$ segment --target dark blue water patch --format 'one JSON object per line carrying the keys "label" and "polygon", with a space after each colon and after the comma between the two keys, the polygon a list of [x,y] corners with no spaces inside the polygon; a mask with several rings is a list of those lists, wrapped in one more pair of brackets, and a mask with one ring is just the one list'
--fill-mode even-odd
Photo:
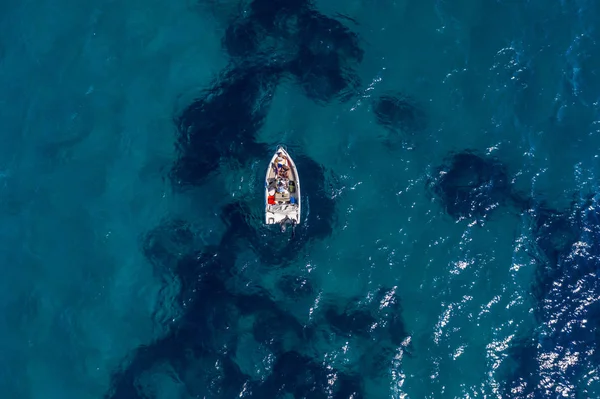
{"label": "dark blue water patch", "polygon": [[[532,220],[531,235],[534,246],[529,252],[531,257],[537,262],[535,281],[531,291],[540,305],[554,288],[555,283],[567,273],[574,278],[580,269],[577,265],[573,266],[572,261],[572,251],[575,244],[580,241],[586,230],[590,231],[594,230],[594,225],[590,225],[589,215],[586,216],[588,208],[594,210],[594,201],[593,197],[573,199],[569,208],[562,210],[552,209],[543,202],[535,204],[528,211],[529,215]],[[542,310],[544,306],[540,306],[538,310]]]}
{"label": "dark blue water patch", "polygon": [[[358,36],[338,20],[328,17],[315,10],[310,2],[302,0],[298,1],[272,1],[256,0],[251,3],[249,15],[234,21],[227,29],[223,43],[229,54],[235,57],[254,57],[260,54],[269,52],[275,54],[285,69],[293,75],[300,86],[308,97],[319,103],[325,104],[337,99],[345,101],[356,94],[360,81],[354,70],[355,66],[362,61],[364,51],[359,44]],[[264,43],[271,43],[271,49],[264,48]]]}
{"label": "dark blue water patch", "polygon": [[261,41],[264,41],[267,33],[251,19],[247,18],[241,18],[238,20],[234,20],[227,28],[224,36],[222,40],[222,44],[224,48],[231,57],[251,57],[260,51]]}
{"label": "dark blue water patch", "polygon": [[[138,383],[145,373],[159,365],[167,363],[178,373],[178,379],[185,382],[197,363],[207,358],[218,360],[222,366],[217,380],[212,381],[211,393],[217,397],[232,397],[240,392],[248,377],[241,373],[231,356],[235,351],[239,334],[235,327],[240,316],[246,314],[255,315],[257,320],[254,325],[254,334],[258,342],[266,343],[280,353],[282,339],[294,334],[299,341],[305,338],[305,332],[302,326],[291,316],[282,311],[274,302],[265,295],[249,295],[235,292],[227,287],[226,280],[221,271],[226,266],[217,261],[232,254],[225,253],[206,256],[203,264],[194,268],[186,266],[177,270],[195,270],[197,274],[177,276],[189,286],[191,295],[183,302],[184,314],[170,329],[167,335],[149,345],[137,349],[130,360],[113,376],[113,383],[107,398],[140,398],[144,396],[138,390]],[[194,385],[193,377],[187,385]]]}
{"label": "dark blue water patch", "polygon": [[[347,375],[318,363],[312,359],[295,351],[288,351],[278,356],[273,366],[272,372],[265,382],[251,388],[253,398],[280,398],[289,393],[295,398],[309,398],[313,399],[328,398],[360,398],[364,397],[361,377],[357,376]],[[331,385],[330,380],[334,375],[338,377]]]}
{"label": "dark blue water patch", "polygon": [[553,264],[557,264],[560,256],[568,253],[571,247],[578,239],[581,232],[581,228],[578,222],[569,211],[561,212],[557,210],[542,206],[535,209],[534,224],[532,233],[535,238],[536,245],[541,249],[548,261]]}
{"label": "dark blue water patch", "polygon": [[221,208],[220,217],[226,226],[227,228],[220,241],[222,246],[231,245],[238,239],[243,239],[251,243],[255,243],[259,239],[258,235],[257,226],[252,222],[253,212],[250,204],[244,201],[237,200],[226,204]]}
{"label": "dark blue water patch", "polygon": [[279,20],[285,19],[299,15],[309,10],[312,5],[310,1],[306,0],[253,0],[250,6],[251,14],[250,18],[254,19],[259,25],[268,31],[276,33],[276,26],[280,25]]}
{"label": "dark blue water patch", "polygon": [[389,339],[395,347],[402,345],[405,340],[409,335],[403,320],[403,310],[400,299],[394,288],[390,290],[387,290],[383,289],[379,289],[375,297],[378,307],[377,311],[378,319],[381,323],[381,328],[389,335]]}
{"label": "dark blue water patch", "polygon": [[181,258],[172,274],[179,281],[180,293],[178,297],[184,307],[188,306],[190,302],[196,300],[198,283],[208,274],[214,279],[220,279],[220,281],[225,281],[232,276],[233,270],[235,266],[236,257],[226,252],[221,252],[213,246],[207,246],[201,250]]}
{"label": "dark blue water patch", "polygon": [[301,46],[297,56],[290,64],[290,70],[297,80],[307,97],[320,104],[326,104],[338,99],[342,102],[347,101],[355,95],[361,82],[350,68],[346,68],[338,55],[333,53],[317,55],[306,46]]}
{"label": "dark blue water patch", "polygon": [[399,347],[408,335],[402,317],[403,312],[400,300],[394,289],[388,290],[381,288],[372,294],[372,298],[368,303],[364,303],[364,298],[357,297],[350,300],[343,305],[333,303],[323,304],[322,311],[327,324],[338,334],[350,337],[352,336],[375,337],[380,341],[389,341],[394,348]]}
{"label": "dark blue water patch", "polygon": [[332,330],[339,335],[343,335],[348,337],[355,336],[361,336],[366,337],[370,336],[371,329],[377,320],[368,309],[357,307],[355,303],[351,303],[343,309],[339,309],[334,306],[328,306],[324,311],[324,316],[327,324],[331,326]]}
{"label": "dark blue water patch", "polygon": [[[112,385],[107,397],[114,398],[141,398],[145,396],[138,390],[138,384],[143,375],[154,367],[164,363],[169,363],[181,379],[194,361],[202,357],[220,355],[225,347],[235,347],[235,337],[229,328],[239,317],[233,304],[234,298],[227,290],[223,281],[212,272],[220,265],[212,264],[201,276],[197,276],[192,280],[196,283],[194,289],[195,297],[184,304],[185,313],[181,320],[176,325],[172,326],[168,334],[149,345],[142,346],[135,351],[130,360],[125,362],[124,366],[115,373],[112,379]],[[226,370],[229,374],[222,377],[229,385],[224,385],[218,389],[231,389],[235,392],[239,392],[243,378],[235,367]],[[232,385],[230,381],[239,381],[238,386]]]}
{"label": "dark blue water patch", "polygon": [[417,101],[402,93],[387,93],[381,95],[374,100],[372,106],[372,110],[378,123],[389,131],[395,134],[402,134],[413,135],[425,129],[427,122],[426,113]]}
{"label": "dark blue water patch", "polygon": [[145,234],[142,240],[142,250],[145,256],[155,267],[162,268],[174,268],[177,264],[182,256],[187,255],[195,249],[195,237],[189,225],[186,221],[178,219],[178,220],[169,219],[163,221],[156,227]]}
{"label": "dark blue water patch", "polygon": [[530,339],[517,342],[509,352],[510,357],[517,365],[514,372],[506,378],[507,390],[517,387],[521,389],[518,397],[552,397],[557,394],[557,387],[568,387],[573,392],[578,389],[584,398],[587,387],[582,385],[589,368],[597,367],[600,363],[597,344],[600,327],[600,304],[596,298],[600,297],[600,283],[597,277],[600,267],[600,219],[598,215],[598,205],[595,198],[585,198],[581,201],[574,202],[571,210],[559,211],[542,206],[535,210],[536,223],[531,230],[539,247],[538,266],[533,293],[538,302],[534,312],[540,324]]}
{"label": "dark blue water patch", "polygon": [[287,298],[293,300],[301,300],[309,298],[309,299],[313,300],[317,293],[317,290],[310,276],[298,275],[284,275],[277,281],[277,286],[281,293]]}
{"label": "dark blue water patch", "polygon": [[360,399],[365,398],[363,380],[364,382],[364,377],[358,375],[354,375],[346,373],[342,373],[338,372],[336,375],[336,389],[334,393],[334,398],[339,399]]}
{"label": "dark blue water patch", "polygon": [[[226,283],[232,276],[231,270],[235,265],[235,249],[239,244],[238,240],[245,241],[250,230],[244,230],[244,210],[236,205],[231,204],[224,207],[223,216],[230,224],[220,244],[186,256],[175,258],[170,252],[182,242],[186,248],[192,245],[193,238],[185,223],[180,221],[166,223],[154,232],[146,253],[157,265],[166,261],[181,282],[183,316],[169,329],[169,333],[151,344],[137,349],[114,375],[107,398],[145,398],[144,388],[141,383],[146,373],[163,364],[169,364],[190,393],[218,397],[230,397],[239,393],[248,379],[238,368],[230,354],[235,352],[238,334],[234,327],[236,320],[242,315],[254,315],[253,334],[256,341],[268,346],[276,356],[276,365],[272,375],[265,383],[257,386],[252,397],[264,397],[263,393],[284,390],[305,394],[309,397],[320,397],[327,385],[322,385],[320,377],[332,372],[306,358],[296,359],[304,364],[310,363],[306,381],[296,382],[292,379],[285,382],[285,376],[277,371],[289,367],[287,354],[281,355],[285,341],[288,345],[291,339],[299,347],[307,346],[314,338],[314,329],[302,325],[291,315],[282,310],[265,292],[250,295],[232,291]],[[360,398],[361,382],[355,378],[338,373],[338,382],[335,387],[337,397],[348,397],[353,392]],[[193,374],[194,369],[213,362],[223,365],[210,382],[210,389],[198,390],[199,381],[205,381],[207,377]],[[175,230],[170,234],[165,233],[169,226]],[[176,259],[178,264],[173,268],[172,264]],[[167,243],[159,245],[161,239]]]}
{"label": "dark blue water patch", "polygon": [[244,62],[250,59],[256,63],[261,62],[267,64],[271,63],[280,65],[285,71],[289,72],[290,61],[294,59],[297,52],[297,43],[294,39],[293,29],[288,25],[293,25],[294,19],[287,20],[282,20],[283,26],[275,27],[271,30],[267,30],[251,17],[243,16],[233,20],[227,28],[221,42],[223,48],[232,59],[233,62]]}
{"label": "dark blue water patch", "polygon": [[[560,293],[557,288],[562,287],[567,290],[570,299],[569,304],[575,303],[577,299],[584,299],[586,294],[593,294],[599,287],[596,283],[597,279],[589,277],[597,274],[600,270],[600,229],[599,206],[596,198],[590,197],[578,204],[573,204],[574,211],[569,212],[550,214],[557,218],[555,230],[556,238],[551,239],[551,231],[545,233],[550,241],[549,247],[561,257],[556,270],[556,281],[561,281],[560,285],[556,284],[548,291],[550,295]],[[551,225],[552,220],[548,217],[547,225]],[[581,287],[576,291],[576,286]]]}
{"label": "dark blue water patch", "polygon": [[298,34],[297,39],[299,51],[296,59],[291,62],[290,70],[295,76],[308,97],[320,103],[328,103],[335,99],[346,101],[356,94],[360,81],[353,68],[363,60],[364,51],[360,46],[358,36],[338,20],[330,18],[312,9],[300,14],[298,21]]}
{"label": "dark blue water patch", "polygon": [[324,15],[315,10],[311,9],[301,14],[298,23],[299,27],[298,38],[299,43],[313,53],[316,57],[327,56],[334,54],[338,56],[343,62],[354,65],[362,62],[364,55],[364,51],[361,47],[358,35],[341,22],[337,20]]}
{"label": "dark blue water patch", "polygon": [[[314,10],[309,1],[272,1],[255,0],[250,6],[251,14],[236,20],[227,28],[223,43],[230,55],[256,61],[267,62],[260,53],[276,50],[261,48],[261,43],[266,42],[269,35],[286,48],[280,53],[297,52],[290,62],[284,58],[276,62],[279,66],[261,70],[258,79],[245,71],[238,73],[239,77],[221,92],[222,101],[207,98],[196,102],[186,110],[179,121],[179,131],[183,133],[192,130],[193,134],[182,134],[179,143],[179,148],[185,148],[175,167],[174,179],[179,185],[198,184],[206,176],[217,169],[219,161],[223,156],[232,157],[245,164],[254,155],[264,155],[265,148],[253,140],[264,120],[265,112],[253,113],[252,100],[262,88],[251,84],[256,80],[260,81],[264,73],[271,75],[271,79],[266,79],[272,92],[283,72],[291,72],[296,78],[308,97],[318,102],[329,102],[336,97],[347,99],[353,95],[359,83],[357,78],[348,65],[348,61],[361,62],[363,54],[357,36],[338,21],[327,17]],[[209,116],[229,113],[238,114],[237,123],[231,123],[231,118],[209,120]],[[317,221],[309,225],[321,230],[328,229],[321,221],[329,219],[317,214]],[[255,236],[245,227],[240,228],[262,253]],[[238,95],[244,101],[229,101],[228,110],[224,109],[230,97]],[[319,208],[327,203],[327,198],[318,198]],[[244,143],[232,151],[231,145],[240,141]],[[318,169],[307,159],[306,168]],[[224,149],[222,143],[230,143],[230,148]],[[261,241],[272,241],[270,237]],[[238,136],[242,131],[244,139]],[[310,176],[303,171],[302,176]],[[316,233],[323,236],[328,234]]]}
{"label": "dark blue water patch", "polygon": [[270,105],[272,96],[283,71],[278,66],[263,65],[240,64],[225,72],[212,87],[204,91],[201,97],[186,108],[176,120],[178,131],[177,147],[179,156],[172,170],[171,177],[176,186],[181,187],[200,184],[205,178],[217,169],[224,158],[234,159],[245,165],[253,159],[266,156],[268,149],[255,141],[256,134],[263,124]]}
{"label": "dark blue water patch", "polygon": [[[237,306],[242,314],[252,314],[255,318],[252,328],[253,336],[256,342],[260,343],[269,348],[276,355],[282,353],[288,345],[292,344],[296,347],[300,347],[313,339],[314,335],[314,329],[303,326],[292,314],[284,311],[277,305],[266,295],[255,295],[251,296],[241,296]],[[241,302],[249,300],[258,301],[261,303],[253,303]]]}
{"label": "dark blue water patch", "polygon": [[534,241],[534,248],[531,249],[530,254],[538,263],[536,271],[536,282],[533,288],[533,295],[541,301],[552,288],[553,283],[561,274],[561,264],[565,257],[569,255],[571,248],[579,239],[581,232],[581,227],[572,210],[559,211],[548,207],[543,204],[539,204],[531,209],[530,213],[533,220],[531,234]]}
{"label": "dark blue water patch", "polygon": [[500,160],[487,156],[481,156],[471,151],[464,151],[450,156],[444,163],[433,172],[433,176],[427,181],[427,186],[441,202],[442,206],[449,215],[456,220],[460,220],[464,218],[480,220],[487,217],[492,210],[499,206],[507,204],[511,201],[512,195],[506,167]]}
{"label": "dark blue water patch", "polygon": [[539,389],[540,380],[537,345],[537,339],[533,336],[517,338],[506,351],[508,359],[504,361],[498,371],[503,379],[502,390],[505,397],[509,397],[517,399],[536,399],[547,398]]}
{"label": "dark blue water patch", "polygon": [[187,303],[188,299],[195,296],[195,291],[198,280],[207,270],[211,270],[223,279],[230,277],[232,270],[235,265],[235,256],[218,256],[232,249],[229,242],[224,242],[217,246],[205,246],[191,229],[188,223],[181,219],[172,220],[166,219],[158,226],[148,232],[143,239],[143,253],[154,267],[156,275],[162,282],[168,286],[171,280],[175,277],[180,288],[178,298],[181,304]]}
{"label": "dark blue water patch", "polygon": [[304,221],[305,225],[300,228],[297,237],[298,241],[305,240],[321,240],[331,235],[337,224],[337,218],[335,201],[332,194],[326,186],[325,179],[325,168],[311,158],[301,154],[294,158],[298,171],[302,178],[301,183],[301,192],[303,197],[303,201],[308,201],[308,203],[303,203],[303,213],[309,212]]}
{"label": "dark blue water patch", "polygon": [[346,301],[333,301],[323,298],[319,309],[314,313],[313,318],[315,325],[332,332],[336,335],[347,338],[352,338],[352,351],[359,354],[359,359],[352,364],[352,369],[365,378],[384,378],[388,375],[390,364],[400,350],[408,356],[412,356],[410,346],[405,343],[408,333],[402,317],[402,309],[399,298],[394,289],[387,289],[381,288],[369,295],[369,299],[356,297]]}
{"label": "dark blue water patch", "polygon": [[[284,237],[278,230],[264,228],[262,218],[264,214],[264,209],[253,206],[246,201],[237,200],[227,204],[222,208],[221,217],[227,227],[227,229],[221,240],[221,244],[222,248],[228,247],[227,253],[235,253],[242,248],[250,248],[256,255],[263,266],[272,266],[279,265],[283,258],[292,261],[294,257],[293,252],[290,252],[291,242]],[[290,256],[282,257],[281,254],[289,252]]]}
{"label": "dark blue water patch", "polygon": [[[179,380],[196,393],[197,379],[190,377],[190,370],[194,370],[198,362],[217,361],[223,365],[215,380],[211,380],[209,394],[219,397],[229,397],[240,392],[247,376],[242,375],[229,354],[235,352],[238,335],[234,325],[241,315],[254,315],[253,334],[256,341],[268,346],[277,354],[283,352],[283,343],[291,339],[300,346],[311,340],[312,330],[303,326],[291,315],[285,312],[262,290],[257,294],[244,294],[227,287],[227,282],[231,279],[235,265],[235,253],[257,235],[251,224],[247,222],[248,211],[243,202],[224,205],[221,215],[228,228],[217,246],[194,249],[194,236],[184,221],[169,221],[150,233],[146,240],[145,253],[153,263],[162,269],[167,269],[180,281],[181,291],[178,297],[184,314],[171,326],[167,335],[151,344],[136,350],[128,362],[114,374],[111,389],[107,396],[113,398],[133,398],[144,397],[140,383],[146,373],[162,364],[167,363],[176,371]],[[188,255],[177,256],[184,249]]]}
{"label": "dark blue water patch", "polygon": [[231,355],[210,354],[194,360],[186,367],[181,379],[185,386],[187,393],[186,397],[199,398],[228,398],[239,397],[239,393],[243,388],[244,384],[248,381],[247,376],[243,374]]}

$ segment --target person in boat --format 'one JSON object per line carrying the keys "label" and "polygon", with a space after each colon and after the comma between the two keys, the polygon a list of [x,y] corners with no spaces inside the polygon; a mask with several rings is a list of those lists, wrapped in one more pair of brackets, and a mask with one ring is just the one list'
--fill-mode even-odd
{"label": "person in boat", "polygon": [[284,165],[279,169],[278,176],[285,179],[289,179],[289,167],[286,165]]}
{"label": "person in boat", "polygon": [[287,192],[288,188],[286,182],[285,182],[282,180],[280,180],[277,185],[277,192],[282,193],[283,193]]}
{"label": "person in boat", "polygon": [[278,166],[280,167],[288,164],[288,159],[286,155],[284,155],[282,151],[278,151],[277,153],[277,157],[275,161]]}
{"label": "person in boat", "polygon": [[277,154],[274,164],[276,175],[283,177],[288,178],[289,174],[289,165],[288,159],[286,155],[284,155],[282,151],[278,151]]}

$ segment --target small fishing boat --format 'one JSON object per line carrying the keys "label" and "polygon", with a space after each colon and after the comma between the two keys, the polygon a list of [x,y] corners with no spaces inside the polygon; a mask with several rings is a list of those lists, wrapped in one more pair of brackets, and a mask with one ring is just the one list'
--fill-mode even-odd
{"label": "small fishing boat", "polygon": [[291,157],[283,147],[279,146],[270,161],[267,170],[265,182],[265,223],[268,225],[279,224],[282,232],[285,232],[287,223],[291,225],[293,229],[300,223],[301,208],[300,181],[296,165]]}

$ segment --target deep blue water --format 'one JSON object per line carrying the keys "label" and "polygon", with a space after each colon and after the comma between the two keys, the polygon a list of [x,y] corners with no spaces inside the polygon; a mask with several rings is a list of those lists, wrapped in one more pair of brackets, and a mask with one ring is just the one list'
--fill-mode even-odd
{"label": "deep blue water", "polygon": [[[592,0],[553,1],[277,0],[140,2],[22,1],[0,2],[0,180],[1,248],[0,397],[9,399],[271,398],[600,398],[600,199],[599,195],[600,4]],[[298,165],[302,181],[303,219],[293,240],[262,224],[263,180],[267,161],[278,144],[285,144]]]}

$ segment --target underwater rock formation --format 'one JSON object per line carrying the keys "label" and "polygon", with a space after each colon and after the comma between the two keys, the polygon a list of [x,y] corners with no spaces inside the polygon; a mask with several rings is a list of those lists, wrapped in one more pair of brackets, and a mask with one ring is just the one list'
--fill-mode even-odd
{"label": "underwater rock formation", "polygon": [[534,246],[531,252],[532,257],[537,261],[538,265],[536,269],[536,283],[533,288],[533,294],[539,301],[543,301],[543,299],[548,292],[552,290],[552,285],[562,272],[562,264],[565,257],[569,255],[571,247],[578,241],[581,233],[581,228],[573,212],[569,211],[562,212],[548,208],[542,204],[533,208],[530,213],[533,221],[531,234],[534,241]]}
{"label": "underwater rock formation", "polygon": [[351,98],[357,91],[360,81],[353,69],[363,60],[363,51],[360,47],[358,36],[338,21],[327,17],[309,8],[306,12],[299,14],[297,40],[298,51],[296,59],[291,62],[290,70],[308,97],[319,103],[327,103],[337,98],[343,102]]}
{"label": "underwater rock formation", "polygon": [[273,366],[272,372],[265,382],[255,387],[250,388],[253,397],[260,398],[275,398],[280,397],[285,393],[289,393],[294,398],[302,398],[321,399],[332,398],[336,399],[363,398],[361,379],[357,376],[349,376],[339,372],[295,351],[288,351],[278,356]]}
{"label": "underwater rock formation", "polygon": [[[105,397],[128,399],[153,397],[145,391],[140,381],[155,369],[165,365],[175,374],[175,379],[183,384],[190,395],[204,397],[234,397],[244,390],[246,397],[274,397],[275,393],[284,391],[307,397],[328,397],[327,390],[334,393],[334,397],[345,398],[354,393],[355,397],[361,397],[361,386],[360,379],[321,365],[309,358],[286,350],[286,345],[292,344],[298,348],[310,347],[314,328],[303,326],[291,315],[282,310],[267,294],[246,294],[238,292],[227,286],[227,280],[231,277],[232,255],[228,247],[217,248],[215,253],[204,252],[179,261],[184,264],[176,269],[176,278],[182,281],[186,294],[181,295],[185,312],[165,336],[137,349],[113,376],[111,389]],[[275,360],[269,375],[266,379],[257,381],[242,372],[234,357],[242,333],[237,324],[246,316],[252,316],[252,336],[257,343],[270,350]],[[338,381],[332,386],[326,382],[335,373]],[[290,371],[298,371],[297,367],[303,368],[301,373],[289,374]],[[222,259],[230,259],[226,264]]]}
{"label": "underwater rock formation", "polygon": [[301,47],[296,58],[290,63],[290,70],[297,80],[299,84],[303,89],[306,96],[318,103],[323,104],[331,102],[336,98],[343,102],[348,100],[355,94],[359,84],[358,77],[345,67],[337,54],[316,55],[308,47]]}
{"label": "underwater rock formation", "polygon": [[138,388],[139,381],[145,374],[161,364],[167,363],[174,371],[180,380],[185,380],[186,369],[191,368],[194,361],[207,357],[231,366],[222,370],[227,384],[223,389],[232,388],[235,392],[241,384],[232,384],[232,380],[239,381],[240,377],[236,367],[219,350],[225,345],[234,343],[232,335],[227,333],[228,327],[234,323],[237,316],[229,305],[235,300],[225,287],[223,281],[214,273],[223,266],[212,256],[204,256],[199,258],[195,269],[198,274],[177,276],[183,281],[193,282],[194,297],[185,304],[186,311],[181,320],[163,337],[148,345],[141,346],[132,355],[113,376],[113,384],[106,397],[113,398],[133,399],[146,397]]}
{"label": "underwater rock formation", "polygon": [[360,298],[356,298],[346,303],[343,308],[330,304],[323,305],[323,311],[324,318],[329,326],[340,335],[349,336],[377,337],[379,342],[389,341],[393,347],[397,348],[408,335],[402,319],[402,309],[399,298],[394,288],[388,291],[380,287],[371,297],[368,303],[364,303]]}
{"label": "underwater rock formation", "polygon": [[273,33],[278,34],[285,33],[279,31],[278,27],[285,26],[286,20],[292,17],[296,17],[308,11],[312,6],[311,1],[307,0],[253,0],[249,7],[251,13],[250,17],[260,26],[266,30]]}
{"label": "underwater rock formation", "polygon": [[365,378],[380,378],[386,375],[394,358],[401,352],[411,355],[409,347],[405,341],[408,336],[402,317],[402,308],[395,288],[388,290],[381,288],[369,296],[369,300],[365,303],[365,298],[356,298],[349,301],[342,306],[336,305],[328,301],[324,301],[323,307],[315,317],[323,316],[323,321],[318,321],[339,336],[352,340],[351,348],[352,352],[359,355],[359,359],[354,366],[358,373]]}
{"label": "underwater rock formation", "polygon": [[539,396],[539,390],[540,378],[538,370],[539,366],[537,359],[537,343],[535,337],[527,337],[516,340],[505,352],[508,358],[504,361],[499,371],[503,379],[502,390],[505,396],[517,399],[536,398],[545,396]]}
{"label": "underwater rock formation", "polygon": [[[311,346],[315,327],[302,326],[292,314],[286,312],[264,292],[253,293],[239,292],[229,284],[236,272],[236,254],[249,247],[256,253],[264,266],[275,267],[290,264],[306,245],[331,234],[335,221],[335,203],[325,188],[323,168],[310,158],[298,154],[294,159],[302,176],[303,209],[305,217],[294,240],[282,240],[280,233],[258,231],[256,209],[241,201],[225,204],[220,215],[227,228],[218,246],[202,248],[185,220],[166,221],[143,237],[143,251],[163,279],[176,279],[181,290],[177,298],[183,313],[164,336],[135,350],[114,374],[107,398],[133,399],[153,396],[141,381],[154,370],[167,365],[189,395],[196,397],[236,397],[243,391],[245,397],[270,398],[286,392],[298,397],[362,398],[361,376],[345,374],[300,353]],[[363,59],[357,37],[342,24],[315,11],[307,0],[256,0],[249,4],[249,15],[236,20],[226,31],[222,44],[232,58],[229,68],[176,118],[178,158],[169,175],[176,189],[200,185],[226,160],[234,160],[245,166],[269,156],[269,147],[257,142],[256,137],[265,120],[273,94],[283,76],[293,76],[311,99],[321,102],[347,98],[359,82],[351,68]],[[243,333],[237,324],[242,319],[252,319],[251,340],[272,354],[273,363],[266,379],[255,380],[241,369],[234,357]],[[313,284],[307,277],[301,280],[291,278],[278,283],[278,287],[306,299],[315,294]],[[336,383],[329,383],[334,375]]]}
{"label": "underwater rock formation", "polygon": [[227,30],[223,39],[223,46],[231,56],[236,58],[251,57],[274,60],[289,74],[293,76],[307,96],[318,103],[328,103],[336,99],[346,101],[357,92],[360,81],[354,70],[362,60],[364,52],[359,44],[358,36],[339,21],[321,14],[313,8],[311,2],[303,0],[285,1],[273,1],[257,0],[251,3],[248,15],[233,21]]}
{"label": "underwater rock formation", "polygon": [[317,293],[315,288],[308,276],[284,275],[278,282],[278,288],[288,299],[297,300],[308,298],[312,299]]}
{"label": "underwater rock formation", "polygon": [[253,21],[243,17],[240,22],[231,23],[228,27],[222,40],[222,45],[230,56],[235,58],[240,57],[249,57],[253,56],[260,51],[261,41],[265,39],[265,34]]}
{"label": "underwater rock formation", "polygon": [[363,51],[359,45],[357,36],[337,20],[327,17],[312,8],[311,3],[305,0],[283,1],[256,0],[249,5],[249,15],[233,21],[226,31],[222,44],[235,61],[216,83],[183,111],[176,121],[179,133],[178,148],[180,155],[172,173],[172,179],[177,186],[196,185],[217,168],[221,156],[230,157],[245,165],[249,158],[265,155],[266,148],[255,141],[256,135],[263,123],[276,87],[283,75],[290,74],[295,77],[307,96],[320,103],[329,102],[336,98],[346,100],[354,93],[359,81],[352,68],[363,59]]}
{"label": "underwater rock formation", "polygon": [[232,397],[239,394],[248,377],[242,373],[232,357],[241,334],[237,327],[238,321],[245,315],[252,315],[255,319],[252,331],[257,342],[267,345],[277,353],[281,350],[281,340],[291,335],[300,341],[306,333],[298,321],[280,309],[267,295],[236,292],[226,286],[230,274],[231,262],[223,263],[222,259],[230,259],[233,255],[223,247],[215,253],[206,252],[181,260],[184,265],[176,269],[176,277],[183,283],[182,304],[185,311],[165,336],[148,345],[140,347],[113,377],[113,384],[107,398],[145,398],[138,386],[144,375],[160,365],[167,364],[188,389],[198,385],[197,379],[202,380],[205,376],[189,373],[197,367],[219,364],[213,377],[201,392],[189,392],[195,395],[205,395],[221,397]]}
{"label": "underwater rock formation", "polygon": [[264,122],[273,94],[282,72],[281,67],[264,65],[257,66],[242,65],[225,72],[213,87],[205,91],[202,98],[190,104],[176,120],[179,135],[177,142],[179,157],[170,175],[175,185],[181,187],[199,184],[212,172],[218,168],[223,157],[234,159],[245,165],[249,160],[265,156],[268,152],[267,148],[255,141],[256,134]]}
{"label": "underwater rock formation", "polygon": [[509,180],[504,164],[497,160],[489,157],[484,158],[471,152],[465,151],[454,155],[443,165],[434,172],[434,176],[428,183],[429,188],[434,192],[441,201],[444,208],[449,215],[457,220],[465,218],[477,219],[486,217],[491,210],[510,201],[511,195]]}
{"label": "underwater rock formation", "polygon": [[380,96],[375,99],[372,105],[372,110],[376,117],[377,122],[386,129],[394,133],[402,133],[411,135],[423,130],[426,126],[426,114],[414,100],[400,93],[388,93]]}
{"label": "underwater rock formation", "polygon": [[[168,364],[188,389],[193,389],[203,377],[190,374],[190,370],[216,363],[222,365],[205,385],[210,391],[194,390],[193,394],[226,397],[239,394],[250,378],[241,372],[231,354],[235,351],[240,332],[235,328],[238,318],[250,314],[255,320],[252,327],[254,340],[278,355],[284,350],[283,342],[296,342],[298,346],[309,345],[312,330],[301,325],[292,315],[285,312],[265,293],[249,294],[235,291],[227,286],[227,282],[235,273],[236,254],[251,241],[256,246],[261,240],[256,229],[249,222],[247,205],[241,201],[225,205],[220,215],[228,227],[218,246],[194,249],[198,244],[184,221],[170,221],[151,231],[144,239],[144,253],[157,269],[178,280],[181,291],[177,297],[183,309],[183,315],[171,327],[167,335],[135,351],[123,367],[115,372],[112,386],[106,398],[145,398],[140,382],[146,374],[163,364]],[[272,377],[264,388],[259,384],[256,389],[265,393],[277,378]],[[263,254],[265,261],[273,260],[273,254],[265,246]],[[348,385],[352,379],[340,374],[340,378]],[[305,386],[301,385],[294,390],[304,390]],[[284,389],[292,389],[288,381]],[[307,280],[306,285],[310,286],[311,282]],[[315,373],[321,370],[316,366]]]}
{"label": "underwater rock formation", "polygon": [[155,266],[163,267],[164,266],[171,268],[175,267],[179,261],[181,256],[187,254],[195,248],[194,243],[195,239],[194,235],[189,226],[184,220],[166,220],[145,234],[142,244],[144,254],[149,261]]}
{"label": "underwater rock formation", "polygon": [[529,339],[519,341],[508,350],[509,357],[516,367],[511,366],[504,383],[506,393],[515,398],[576,397],[590,397],[588,382],[590,373],[598,368],[600,357],[597,344],[600,330],[600,307],[597,300],[600,296],[600,282],[596,276],[600,267],[600,206],[595,198],[589,198],[572,205],[572,209],[562,212],[540,206],[532,212],[535,223],[532,228],[532,235],[539,252],[532,255],[538,262],[533,292],[537,302],[534,312],[540,324]]}
{"label": "underwater rock formation", "polygon": [[535,238],[536,245],[545,258],[547,262],[553,265],[558,264],[560,256],[567,255],[572,245],[579,239],[580,229],[574,217],[566,212],[560,212],[543,206],[535,207],[533,218],[534,222],[532,234]]}

